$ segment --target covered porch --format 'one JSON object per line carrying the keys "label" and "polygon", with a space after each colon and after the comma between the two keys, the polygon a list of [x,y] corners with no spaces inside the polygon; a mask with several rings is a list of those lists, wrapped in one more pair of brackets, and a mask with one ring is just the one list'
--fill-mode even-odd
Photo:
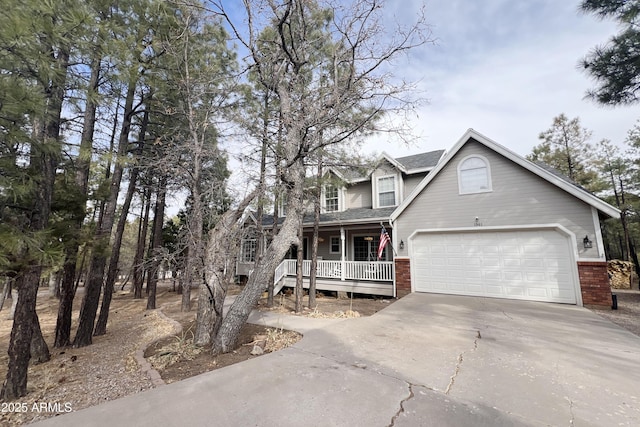
{"label": "covered porch", "polygon": [[[387,243],[378,260],[378,251],[383,223],[390,236],[393,230],[388,222],[388,216],[394,208],[381,209],[356,209],[347,211],[322,214],[318,232],[316,290],[339,291],[395,297],[395,275],[394,266],[395,242]],[[285,286],[294,288],[296,280],[296,268],[298,251],[302,251],[303,265],[303,287],[308,288],[310,275],[314,233],[313,216],[306,216],[303,225],[303,238],[300,246],[292,246],[287,254],[274,273],[274,282],[276,293]],[[264,247],[267,242],[267,235],[243,238],[239,259],[235,269],[240,284],[252,273],[256,257],[258,239],[264,239]]]}
{"label": "covered porch", "polygon": [[[351,224],[347,225],[321,224],[318,236],[316,283],[316,290],[338,291],[389,296],[395,296],[394,277],[393,247],[391,243],[386,246],[379,261],[377,255],[380,238],[381,226],[377,224]],[[283,286],[294,287],[296,282],[297,248],[294,247],[276,270],[274,278],[275,289],[279,291]],[[305,226],[303,236],[303,287],[308,289],[311,266],[311,244],[313,240],[313,228]],[[387,226],[389,234],[392,230]]]}
{"label": "covered porch", "polygon": [[[333,261],[317,260],[316,290],[339,291],[377,295],[394,296],[394,266],[392,261]],[[297,265],[296,260],[286,259],[276,269],[274,279],[275,293],[279,292],[284,286],[295,287],[296,283]],[[302,265],[303,279],[303,287],[308,290],[311,267],[311,260],[305,260]]]}

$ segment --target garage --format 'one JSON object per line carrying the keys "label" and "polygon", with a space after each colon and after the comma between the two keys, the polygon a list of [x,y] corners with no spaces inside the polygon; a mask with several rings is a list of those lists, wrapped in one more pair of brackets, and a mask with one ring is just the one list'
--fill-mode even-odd
{"label": "garage", "polygon": [[413,291],[541,301],[573,304],[577,303],[578,280],[572,238],[566,230],[558,227],[545,227],[516,229],[510,228],[487,229],[478,227],[473,229],[416,231],[409,239]]}

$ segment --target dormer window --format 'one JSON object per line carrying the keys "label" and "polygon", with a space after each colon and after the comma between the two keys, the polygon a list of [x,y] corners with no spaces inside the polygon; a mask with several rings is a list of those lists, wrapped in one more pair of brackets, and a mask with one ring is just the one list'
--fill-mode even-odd
{"label": "dormer window", "polygon": [[325,205],[325,212],[335,212],[339,210],[339,189],[333,185],[329,185],[325,187],[325,195],[324,199]]}
{"label": "dormer window", "polygon": [[388,207],[397,205],[396,188],[396,176],[386,176],[377,178],[377,183],[376,187],[377,189],[378,207]]}
{"label": "dormer window", "polygon": [[487,159],[482,156],[476,155],[465,157],[458,165],[458,174],[459,194],[469,194],[487,192],[492,191],[490,167]]}

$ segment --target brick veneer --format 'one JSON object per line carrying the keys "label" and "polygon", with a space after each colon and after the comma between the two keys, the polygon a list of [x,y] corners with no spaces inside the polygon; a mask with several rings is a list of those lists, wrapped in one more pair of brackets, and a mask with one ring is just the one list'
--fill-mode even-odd
{"label": "brick veneer", "polygon": [[611,306],[612,302],[611,291],[606,262],[597,262],[577,261],[583,304],[588,305]]}
{"label": "brick veneer", "polygon": [[407,295],[407,294],[411,293],[411,285],[410,262],[410,258],[395,258],[395,268],[396,290],[396,294],[397,298],[400,298]]}

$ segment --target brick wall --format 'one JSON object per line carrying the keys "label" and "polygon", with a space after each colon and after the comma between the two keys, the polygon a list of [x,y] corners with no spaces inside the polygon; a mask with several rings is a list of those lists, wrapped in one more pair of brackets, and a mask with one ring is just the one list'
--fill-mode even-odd
{"label": "brick wall", "polygon": [[585,262],[577,261],[583,304],[586,305],[611,306],[612,302],[611,292],[606,262]]}
{"label": "brick wall", "polygon": [[411,293],[411,281],[410,266],[410,262],[409,258],[395,258],[395,267],[396,289],[396,294],[397,298],[400,298],[407,295],[407,294]]}

